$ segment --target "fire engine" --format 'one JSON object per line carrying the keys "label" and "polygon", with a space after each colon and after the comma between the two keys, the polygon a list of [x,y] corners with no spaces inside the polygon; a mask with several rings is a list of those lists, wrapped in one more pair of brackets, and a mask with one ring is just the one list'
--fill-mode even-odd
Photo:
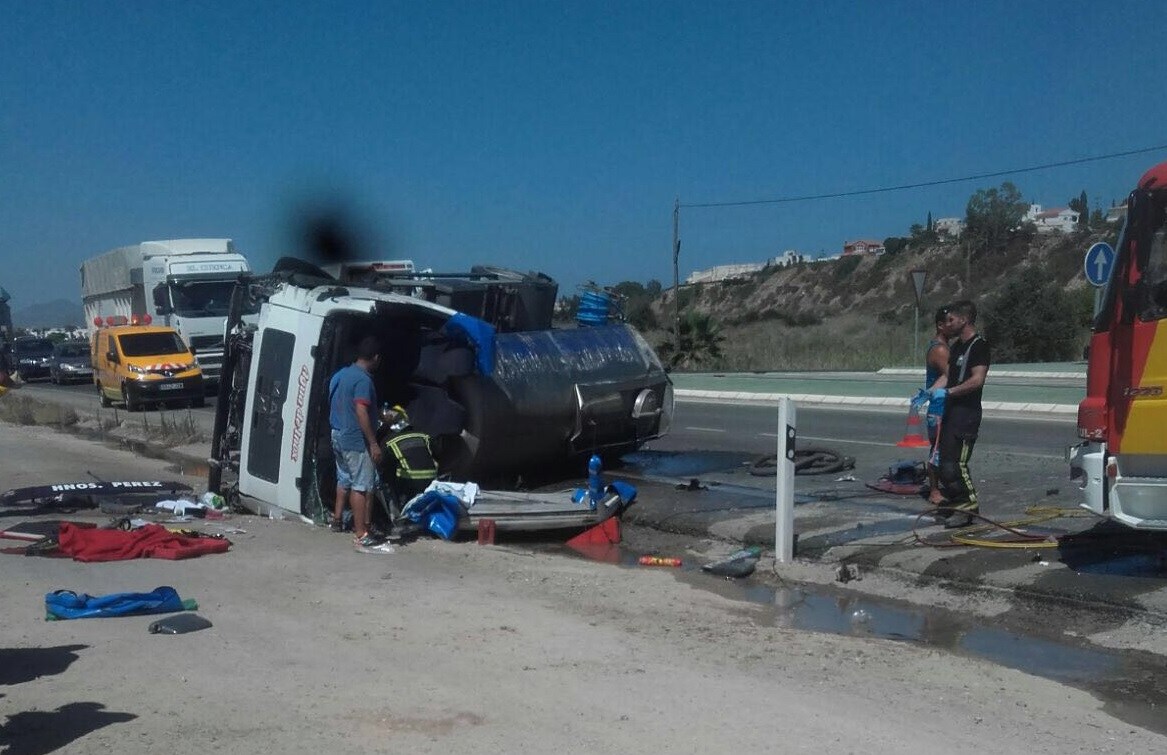
{"label": "fire engine", "polygon": [[1114,264],[1093,324],[1088,357],[1086,398],[1078,405],[1078,435],[1084,441],[1069,450],[1071,476],[1082,487],[1082,507],[1137,529],[1167,530],[1167,161],[1148,170],[1128,197],[1126,221],[1119,238]]}

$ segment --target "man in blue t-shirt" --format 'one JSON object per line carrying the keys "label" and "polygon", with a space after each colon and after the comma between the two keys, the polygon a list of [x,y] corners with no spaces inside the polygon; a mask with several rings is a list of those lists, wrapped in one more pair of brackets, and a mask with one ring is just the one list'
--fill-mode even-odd
{"label": "man in blue t-shirt", "polygon": [[346,500],[352,507],[355,543],[362,547],[376,544],[369,532],[370,515],[369,496],[376,483],[377,471],[383,455],[375,437],[377,398],[371,375],[380,363],[380,342],[373,336],[365,336],[359,343],[355,362],[339,370],[332,378],[329,385],[331,441],[336,463],[337,483],[332,529],[340,530]]}

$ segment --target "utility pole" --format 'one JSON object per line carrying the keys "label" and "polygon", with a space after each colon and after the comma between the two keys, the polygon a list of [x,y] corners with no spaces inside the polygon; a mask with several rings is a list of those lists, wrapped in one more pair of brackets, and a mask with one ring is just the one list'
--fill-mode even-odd
{"label": "utility pole", "polygon": [[972,246],[971,239],[964,239],[966,269],[964,298],[972,299],[971,274],[971,260]]}
{"label": "utility pole", "polygon": [[674,349],[679,351],[681,346],[680,341],[680,300],[679,277],[679,256],[680,248],[679,225],[679,196],[675,198],[673,217],[673,240],[672,247],[674,282]]}

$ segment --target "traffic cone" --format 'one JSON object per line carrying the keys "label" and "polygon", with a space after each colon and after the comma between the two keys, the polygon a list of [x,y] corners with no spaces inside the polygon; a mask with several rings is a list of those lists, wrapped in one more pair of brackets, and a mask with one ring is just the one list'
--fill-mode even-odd
{"label": "traffic cone", "polygon": [[897,447],[914,448],[930,447],[930,443],[927,439],[921,432],[922,423],[920,417],[918,407],[914,406],[910,406],[907,420],[905,433],[902,439],[897,443]]}

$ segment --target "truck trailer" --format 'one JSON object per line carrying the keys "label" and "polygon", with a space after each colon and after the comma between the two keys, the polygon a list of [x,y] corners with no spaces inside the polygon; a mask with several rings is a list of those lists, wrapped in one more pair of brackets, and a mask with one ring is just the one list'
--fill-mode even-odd
{"label": "truck trailer", "polygon": [[[284,259],[269,276],[243,276],[238,283],[228,321],[226,356],[211,450],[209,487],[262,514],[275,508],[323,521],[335,495],[334,463],[329,440],[329,378],[353,359],[353,347],[367,334],[379,338],[383,355],[374,379],[379,401],[404,407],[414,428],[430,437],[441,474],[453,480],[483,481],[511,473],[536,472],[577,460],[580,471],[593,453],[612,459],[668,432],[674,407],[672,383],[652,348],[635,329],[619,320],[591,327],[552,328],[551,317],[557,286],[546,276],[485,268],[463,275],[393,271],[348,285],[301,261]],[[576,513],[539,509],[542,520],[585,525],[594,514],[575,506]],[[258,307],[257,323],[250,327],[240,315],[250,307]],[[539,508],[516,506],[516,517]]]}
{"label": "truck trailer", "polygon": [[144,242],[111,250],[83,262],[80,271],[84,310],[91,337],[97,327],[119,317],[136,322],[147,322],[174,327],[191,348],[208,383],[218,382],[223,359],[224,327],[234,280],[250,269],[246,258],[236,251],[231,239],[178,239]]}
{"label": "truck trailer", "polygon": [[1088,358],[1086,396],[1079,406],[1077,422],[1081,443],[1069,449],[1071,476],[1081,487],[1084,508],[1136,529],[1167,530],[1167,161],[1147,170],[1128,199],[1127,216],[1118,241],[1115,259],[1093,323]]}

